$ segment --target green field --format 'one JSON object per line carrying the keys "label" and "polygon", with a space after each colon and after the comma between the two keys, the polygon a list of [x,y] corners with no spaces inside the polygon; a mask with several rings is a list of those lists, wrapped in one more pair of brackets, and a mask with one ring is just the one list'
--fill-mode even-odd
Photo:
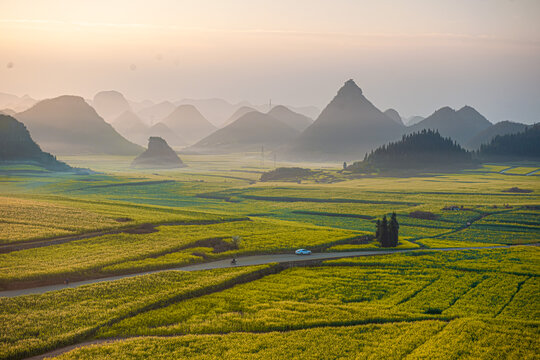
{"label": "green field", "polygon": [[[0,298],[0,359],[18,359],[87,341],[97,342],[58,356],[63,359],[115,358],[128,359],[160,358],[237,359],[298,358],[304,359],[345,358],[535,359],[540,352],[540,252],[536,245],[540,238],[540,183],[537,176],[523,176],[540,167],[536,164],[493,164],[453,174],[427,174],[415,177],[352,177],[340,172],[340,164],[301,164],[321,171],[321,175],[298,182],[259,182],[260,175],[274,165],[254,157],[185,155],[186,168],[178,170],[132,170],[127,157],[69,157],[62,159],[75,166],[92,168],[96,173],[85,175],[54,173],[30,166],[0,166],[0,291],[92,279],[109,276],[170,269],[222,259],[261,254],[289,254],[301,247],[317,253],[383,250],[373,238],[376,220],[395,211],[400,227],[398,250],[410,252],[329,260],[292,267],[287,264],[252,266],[189,272],[167,271],[32,295]],[[436,250],[446,248],[469,248],[445,252]],[[506,192],[515,187],[530,192]],[[499,171],[517,166],[505,174]]]}

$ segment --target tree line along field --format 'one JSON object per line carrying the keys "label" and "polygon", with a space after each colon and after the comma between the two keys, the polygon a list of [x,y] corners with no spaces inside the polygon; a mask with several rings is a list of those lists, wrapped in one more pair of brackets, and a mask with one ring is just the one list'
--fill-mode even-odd
{"label": "tree line along field", "polygon": [[[275,265],[192,272],[170,271],[35,295],[0,298],[1,358],[21,358],[89,340],[98,344],[68,352],[59,358],[110,358],[187,357],[211,359],[225,355],[230,358],[324,358],[330,353],[338,358],[535,358],[539,352],[539,253],[536,246],[484,249],[491,246],[536,244],[540,236],[540,188],[537,175],[527,176],[518,166],[515,174],[499,173],[510,165],[491,165],[454,174],[436,174],[407,178],[348,178],[335,168],[317,168],[334,182],[321,184],[317,178],[299,183],[257,181],[266,168],[257,160],[187,156],[189,167],[181,170],[147,171],[128,169],[125,158],[70,158],[78,166],[94,166],[100,173],[82,175],[53,173],[30,167],[0,167],[0,291],[64,282],[157,270],[251,254],[290,253],[301,247],[317,252],[379,250],[381,246],[372,239],[376,219],[396,211],[400,229],[398,249],[414,249],[411,253],[340,259],[297,268]],[[436,252],[428,249],[456,248],[469,246],[475,250]],[[513,187],[531,192],[506,192]]]}

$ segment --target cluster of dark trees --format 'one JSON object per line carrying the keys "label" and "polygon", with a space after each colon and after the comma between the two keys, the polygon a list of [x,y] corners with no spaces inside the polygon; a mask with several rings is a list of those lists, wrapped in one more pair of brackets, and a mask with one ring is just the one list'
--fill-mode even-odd
{"label": "cluster of dark trees", "polygon": [[302,179],[315,173],[312,170],[298,167],[291,167],[289,168],[285,167],[281,167],[270,171],[266,172],[261,175],[260,181],[297,181]]}
{"label": "cluster of dark trees", "polygon": [[376,149],[366,154],[362,162],[356,162],[346,169],[355,172],[372,171],[381,170],[381,171],[425,169],[439,169],[461,167],[467,167],[474,163],[471,153],[464,149],[456,142],[450,138],[443,138],[437,130],[425,129],[419,132],[403,135],[401,140],[383,145]]}
{"label": "cluster of dark trees", "polygon": [[421,170],[453,170],[473,166],[483,160],[506,159],[540,159],[540,122],[526,128],[523,132],[496,136],[490,143],[482,145],[478,151],[470,152],[461,147],[458,143],[450,138],[443,138],[437,130],[425,129],[415,133],[403,135],[401,140],[383,145],[365,155],[364,160],[349,166],[343,165],[346,170],[354,172],[385,172],[394,170],[399,172]]}
{"label": "cluster of dark trees", "polygon": [[391,216],[389,222],[385,214],[381,220],[377,220],[376,225],[376,240],[380,243],[382,247],[395,247],[398,245],[398,241],[399,225],[396,216],[395,211]]}
{"label": "cluster of dark trees", "polygon": [[499,135],[492,139],[490,143],[481,145],[477,155],[481,158],[509,158],[532,159],[536,159],[540,158],[540,122],[527,128],[524,132],[504,135],[503,136]]}
{"label": "cluster of dark trees", "polygon": [[404,135],[400,141],[393,142],[383,145],[376,149],[365,155],[364,162],[390,165],[394,167],[408,167],[411,165],[417,165],[424,166],[435,163],[440,164],[442,158],[445,163],[470,162],[472,158],[472,154],[462,148],[458,143],[450,138],[443,138],[437,130],[425,129],[419,132]]}

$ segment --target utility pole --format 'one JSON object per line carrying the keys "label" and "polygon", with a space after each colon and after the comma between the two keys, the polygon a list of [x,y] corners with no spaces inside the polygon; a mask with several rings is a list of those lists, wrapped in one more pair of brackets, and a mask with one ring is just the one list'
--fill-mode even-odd
{"label": "utility pole", "polygon": [[273,100],[269,99],[269,110],[268,110],[269,112],[272,108],[272,101]]}

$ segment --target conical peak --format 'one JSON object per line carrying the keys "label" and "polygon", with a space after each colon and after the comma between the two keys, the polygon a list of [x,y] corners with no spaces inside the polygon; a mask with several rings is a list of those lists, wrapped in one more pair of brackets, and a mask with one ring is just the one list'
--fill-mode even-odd
{"label": "conical peak", "polygon": [[346,81],[342,88],[338,91],[338,95],[351,94],[358,93],[356,94],[362,95],[362,91],[360,87],[358,87],[356,83],[352,79],[348,79],[350,80]]}
{"label": "conical peak", "polygon": [[275,106],[271,109],[269,113],[273,112],[284,111],[291,111],[290,109],[283,105],[277,105]]}
{"label": "conical peak", "polygon": [[82,105],[87,105],[86,101],[81,96],[73,95],[62,95],[57,97],[44,100],[44,101],[51,102],[62,103],[66,103]]}
{"label": "conical peak", "polygon": [[466,105],[457,111],[461,113],[472,114],[478,114],[478,111],[472,107],[467,105]]}
{"label": "conical peak", "polygon": [[79,96],[69,95],[61,95],[61,96],[49,99],[42,100],[29,109],[23,113],[31,113],[47,111],[48,112],[52,111],[53,113],[57,115],[61,113],[66,114],[70,112],[78,111],[95,113],[95,111],[83,98]]}
{"label": "conical peak", "polygon": [[168,148],[168,144],[167,143],[163,138],[155,136],[150,136],[149,139],[148,148],[155,146],[167,146]]}
{"label": "conical peak", "polygon": [[123,94],[115,90],[105,90],[99,92],[94,95],[94,100],[95,102],[96,98],[114,98],[117,100],[125,100],[125,98]]}
{"label": "conical peak", "polygon": [[456,111],[452,108],[448,106],[446,106],[441,108],[437,110],[436,110],[434,114],[441,114],[448,115],[456,113]]}

